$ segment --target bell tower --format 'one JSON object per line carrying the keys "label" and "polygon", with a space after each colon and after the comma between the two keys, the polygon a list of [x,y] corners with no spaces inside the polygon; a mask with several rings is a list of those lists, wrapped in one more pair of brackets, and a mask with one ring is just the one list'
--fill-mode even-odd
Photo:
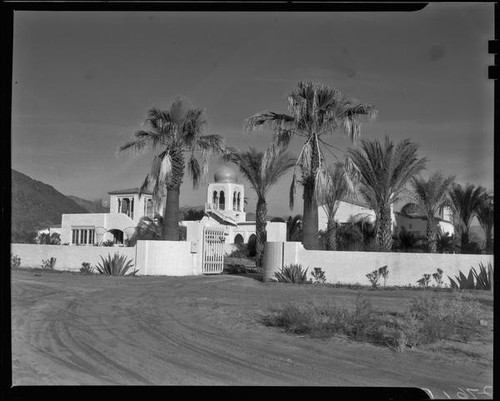
{"label": "bell tower", "polygon": [[235,223],[244,222],[246,219],[246,214],[244,211],[244,186],[238,183],[237,175],[232,169],[226,166],[222,166],[214,175],[214,182],[209,184],[207,190],[207,200],[205,206],[205,211],[214,213]]}

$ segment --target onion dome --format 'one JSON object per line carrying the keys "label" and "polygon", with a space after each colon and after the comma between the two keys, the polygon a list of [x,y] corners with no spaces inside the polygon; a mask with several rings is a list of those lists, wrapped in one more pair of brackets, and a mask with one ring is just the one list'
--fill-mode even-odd
{"label": "onion dome", "polygon": [[236,183],[237,181],[237,176],[236,172],[232,169],[226,166],[223,166],[215,172],[214,177],[214,181],[217,183]]}

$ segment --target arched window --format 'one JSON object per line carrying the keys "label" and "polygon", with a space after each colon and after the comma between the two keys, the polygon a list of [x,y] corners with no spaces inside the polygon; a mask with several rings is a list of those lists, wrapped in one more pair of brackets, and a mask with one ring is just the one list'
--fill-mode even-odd
{"label": "arched window", "polygon": [[234,239],[234,243],[237,244],[242,244],[244,243],[244,239],[242,235],[241,234],[237,234]]}
{"label": "arched window", "polygon": [[237,198],[237,210],[241,211],[242,210],[241,207],[241,195],[242,194],[238,193]]}
{"label": "arched window", "polygon": [[146,216],[149,217],[153,217],[153,206],[152,199],[147,199],[146,204]]}
{"label": "arched window", "polygon": [[236,190],[233,195],[233,210],[237,210],[237,195]]}
{"label": "arched window", "polygon": [[215,208],[216,207],[218,206],[218,196],[217,191],[214,191],[213,194],[213,198],[212,202]]}
{"label": "arched window", "polygon": [[219,209],[221,210],[225,210],[225,198],[224,191],[220,191],[219,204]]}

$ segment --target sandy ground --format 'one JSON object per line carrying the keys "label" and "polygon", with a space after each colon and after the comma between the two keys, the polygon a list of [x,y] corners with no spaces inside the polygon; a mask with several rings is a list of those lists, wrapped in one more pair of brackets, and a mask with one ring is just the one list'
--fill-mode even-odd
{"label": "sandy ground", "polygon": [[[315,339],[283,333],[280,329],[263,326],[261,319],[271,308],[291,300],[311,302],[334,301],[339,304],[352,301],[360,291],[337,288],[264,283],[248,276],[228,275],[192,277],[117,277],[85,276],[75,273],[38,271],[19,269],[12,272],[12,369],[14,385],[109,385],[149,385],[346,386],[378,386],[417,387],[429,389],[435,398],[457,398],[457,392],[468,389],[478,398],[488,398],[493,386],[493,295],[483,292],[477,296],[487,310],[488,325],[480,341],[470,344],[443,342],[424,349],[408,349],[400,354],[385,347],[356,342],[345,338]],[[373,291],[366,289],[361,292],[369,296],[375,310],[398,311],[418,292],[409,290]]]}

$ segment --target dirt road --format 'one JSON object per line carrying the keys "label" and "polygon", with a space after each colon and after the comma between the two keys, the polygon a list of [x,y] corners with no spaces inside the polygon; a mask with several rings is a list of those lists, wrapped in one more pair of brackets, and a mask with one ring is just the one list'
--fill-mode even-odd
{"label": "dirt road", "polygon": [[[260,319],[270,308],[290,300],[316,302],[333,300],[339,304],[354,299],[358,292],[354,290],[264,283],[248,277],[229,275],[194,277],[122,277],[83,276],[75,273],[39,272],[20,269],[12,272],[12,333],[13,385],[50,384],[143,384],[186,385],[385,386],[424,387],[444,398],[443,391],[455,399],[458,388],[483,390],[486,386],[493,386],[492,371],[493,359],[492,338],[470,345],[445,343],[429,349],[410,349],[400,354],[384,347],[355,342],[344,338],[314,339],[286,334],[277,329],[264,326]],[[366,291],[370,296],[374,308],[398,311],[415,291]],[[492,325],[492,295],[481,300],[489,309],[489,324]]]}

